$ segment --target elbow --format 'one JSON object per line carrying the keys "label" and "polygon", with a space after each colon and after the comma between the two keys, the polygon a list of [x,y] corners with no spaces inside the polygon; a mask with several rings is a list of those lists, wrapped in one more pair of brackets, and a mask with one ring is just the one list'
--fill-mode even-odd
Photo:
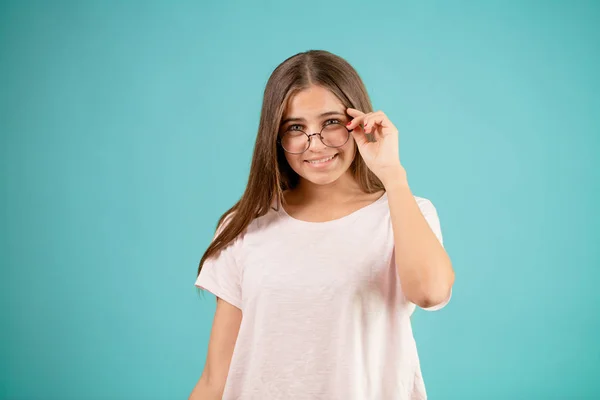
{"label": "elbow", "polygon": [[430,309],[438,307],[446,303],[450,296],[450,290],[445,295],[441,297],[437,297],[431,296],[430,297],[424,296],[413,301],[418,307],[425,309]]}
{"label": "elbow", "polygon": [[434,308],[445,303],[449,300],[454,282],[454,271],[448,278],[443,281],[434,282],[426,285],[422,285],[411,293],[407,293],[407,299],[421,308],[427,309]]}
{"label": "elbow", "polygon": [[220,400],[223,394],[225,385],[221,382],[216,383],[209,380],[203,375],[200,379],[187,400]]}

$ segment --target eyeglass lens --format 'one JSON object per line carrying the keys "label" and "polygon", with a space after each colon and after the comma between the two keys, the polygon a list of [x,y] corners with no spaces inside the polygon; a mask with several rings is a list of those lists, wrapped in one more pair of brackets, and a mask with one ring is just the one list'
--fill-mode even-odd
{"label": "eyeglass lens", "polygon": [[[323,128],[321,132],[321,137],[324,144],[330,147],[341,147],[346,143],[349,137],[349,132],[346,127],[339,123],[330,123]],[[288,130],[282,135],[281,142],[282,145],[285,150],[291,153],[301,153],[305,151],[309,148],[310,143],[308,139],[308,135],[303,131],[299,130]]]}

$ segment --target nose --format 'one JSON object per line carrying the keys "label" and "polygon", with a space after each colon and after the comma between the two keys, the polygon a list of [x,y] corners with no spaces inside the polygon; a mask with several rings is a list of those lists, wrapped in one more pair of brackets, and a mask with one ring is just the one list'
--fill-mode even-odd
{"label": "nose", "polygon": [[309,135],[309,147],[307,150],[317,151],[325,149],[327,147],[322,141],[319,133],[314,133]]}

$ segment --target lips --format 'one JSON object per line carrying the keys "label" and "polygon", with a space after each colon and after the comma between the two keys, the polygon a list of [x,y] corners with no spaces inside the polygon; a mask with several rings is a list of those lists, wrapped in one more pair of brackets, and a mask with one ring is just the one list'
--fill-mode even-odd
{"label": "lips", "polygon": [[316,163],[325,162],[330,160],[337,156],[337,153],[331,156],[323,157],[317,159],[305,160],[305,162],[314,163],[312,164]]}

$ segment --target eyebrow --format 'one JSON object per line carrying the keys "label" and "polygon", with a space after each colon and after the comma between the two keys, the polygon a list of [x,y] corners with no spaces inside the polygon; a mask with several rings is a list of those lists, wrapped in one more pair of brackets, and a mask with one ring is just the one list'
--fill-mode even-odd
{"label": "eyebrow", "polygon": [[[329,111],[323,113],[319,115],[319,118],[321,118],[334,115],[341,116],[346,116],[343,112],[337,111]],[[290,117],[283,120],[282,119],[281,125],[283,125],[289,122],[296,121],[307,121],[303,118],[297,117]]]}

